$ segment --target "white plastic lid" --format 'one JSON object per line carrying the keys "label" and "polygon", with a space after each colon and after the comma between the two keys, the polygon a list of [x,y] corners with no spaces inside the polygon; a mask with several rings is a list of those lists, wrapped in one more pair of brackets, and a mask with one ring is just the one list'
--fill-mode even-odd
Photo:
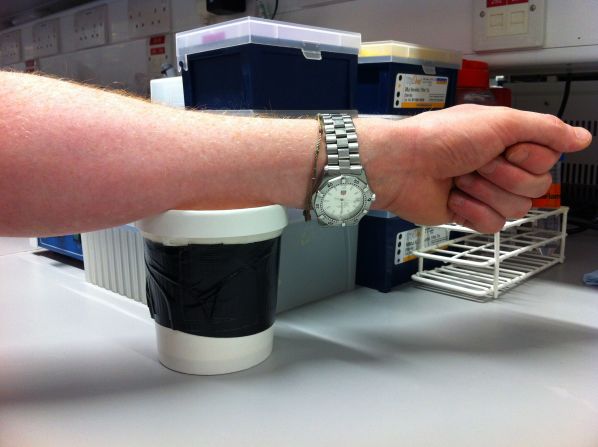
{"label": "white plastic lid", "polygon": [[373,63],[388,62],[414,64],[459,69],[462,64],[462,53],[458,51],[427,47],[415,44],[397,41],[376,41],[374,42],[364,42],[361,46],[359,54],[359,63]]}
{"label": "white plastic lid", "polygon": [[180,70],[182,62],[187,69],[187,55],[223,48],[252,43],[301,49],[306,57],[310,59],[321,59],[321,51],[358,54],[361,43],[361,34],[357,33],[296,24],[252,17],[243,18],[179,33],[176,34],[176,46],[177,62]]}
{"label": "white plastic lid", "polygon": [[212,244],[216,243],[233,244],[256,242],[272,239],[279,236],[288,222],[285,208],[278,205],[271,205],[262,207],[230,210],[199,211],[183,210],[173,210],[137,221],[136,225],[142,233],[143,237],[166,245],[179,246],[191,244]]}

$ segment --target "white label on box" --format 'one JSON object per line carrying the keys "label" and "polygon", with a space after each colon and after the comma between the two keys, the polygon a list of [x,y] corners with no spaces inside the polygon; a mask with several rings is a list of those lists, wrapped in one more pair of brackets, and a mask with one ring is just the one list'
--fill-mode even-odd
{"label": "white label on box", "polygon": [[445,107],[446,97],[448,86],[448,77],[423,75],[407,74],[398,73],[396,77],[394,99],[394,108],[436,109]]}
{"label": "white label on box", "polygon": [[[396,238],[395,253],[395,265],[416,259],[416,256],[412,253],[418,249],[418,241],[421,230],[421,228],[415,228],[397,234]],[[449,240],[449,229],[427,227],[424,242],[424,246],[435,245]]]}

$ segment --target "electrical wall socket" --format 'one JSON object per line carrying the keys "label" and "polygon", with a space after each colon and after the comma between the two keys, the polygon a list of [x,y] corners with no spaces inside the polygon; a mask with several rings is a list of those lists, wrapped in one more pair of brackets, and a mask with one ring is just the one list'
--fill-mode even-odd
{"label": "electrical wall socket", "polygon": [[59,53],[59,19],[53,19],[38,23],[33,26],[33,41],[34,57],[36,58],[54,55]]}
{"label": "electrical wall socket", "polygon": [[546,0],[473,0],[473,11],[472,34],[473,40],[472,45],[475,52],[510,50],[525,48],[535,48],[543,46],[545,39],[546,17]]}
{"label": "electrical wall socket", "polygon": [[14,64],[20,62],[22,57],[21,30],[16,30],[0,36],[0,54],[1,56],[0,61],[2,65]]}
{"label": "electrical wall socket", "polygon": [[158,34],[170,32],[171,10],[170,0],[128,0],[128,14],[129,38],[138,38]]}
{"label": "electrical wall socket", "polygon": [[107,4],[77,12],[74,17],[74,42],[77,49],[83,49],[107,44],[107,31],[108,27],[107,14]]}

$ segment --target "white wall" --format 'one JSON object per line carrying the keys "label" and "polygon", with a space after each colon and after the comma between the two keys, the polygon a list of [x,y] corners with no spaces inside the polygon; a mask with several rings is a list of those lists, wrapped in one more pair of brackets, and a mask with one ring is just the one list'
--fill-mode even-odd
{"label": "white wall", "polygon": [[36,245],[34,245],[34,239],[24,238],[20,238],[0,237],[0,256],[20,252],[29,251],[33,250]]}
{"label": "white wall", "polygon": [[[442,48],[456,49],[468,54],[472,53],[472,0],[281,0],[277,19],[318,26],[361,32],[364,41],[395,39]],[[146,36],[136,37],[130,34],[128,11],[129,0],[105,0],[79,7],[54,16],[60,20],[60,55],[39,58],[38,65],[42,71],[97,84],[127,89],[144,95],[148,93],[148,80],[158,75],[159,64],[151,63],[148,52],[148,40]],[[580,69],[598,69],[598,27],[595,23],[598,0],[547,0],[547,35],[545,48],[541,50],[503,52],[478,56],[490,62],[496,69],[537,71],[539,65],[552,64],[562,68],[562,64],[575,62]],[[166,1],[170,6],[169,40],[164,60],[171,63],[176,61],[173,36],[175,32],[230,19],[235,16],[211,16],[205,12],[205,0],[147,0],[152,1]],[[84,50],[77,50],[74,28],[74,16],[76,12],[98,5],[108,5],[108,45]],[[36,21],[19,27],[22,37],[22,62],[10,66],[15,69],[24,70],[24,60],[36,58],[32,31]],[[256,14],[256,1],[263,1],[272,7],[274,0],[248,0],[248,14]]]}
{"label": "white wall", "polygon": [[336,3],[321,1],[324,5],[285,13],[283,8],[280,19],[300,23],[348,30],[360,32],[364,41],[383,40],[402,40],[442,48],[449,48],[471,53],[471,0],[382,0],[352,0]]}

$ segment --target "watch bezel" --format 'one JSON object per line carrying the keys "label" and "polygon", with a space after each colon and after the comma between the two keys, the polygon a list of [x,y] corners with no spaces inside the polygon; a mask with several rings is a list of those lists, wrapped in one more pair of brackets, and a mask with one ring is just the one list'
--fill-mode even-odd
{"label": "watch bezel", "polygon": [[[375,194],[369,188],[367,182],[357,176],[341,174],[323,181],[314,195],[312,206],[320,222],[329,226],[343,226],[357,224],[365,214],[369,211],[371,204],[375,199]],[[362,209],[352,217],[340,220],[330,217],[324,210],[323,205],[323,201],[326,194],[330,189],[344,183],[350,183],[358,188],[362,192],[363,198],[363,202]]]}

